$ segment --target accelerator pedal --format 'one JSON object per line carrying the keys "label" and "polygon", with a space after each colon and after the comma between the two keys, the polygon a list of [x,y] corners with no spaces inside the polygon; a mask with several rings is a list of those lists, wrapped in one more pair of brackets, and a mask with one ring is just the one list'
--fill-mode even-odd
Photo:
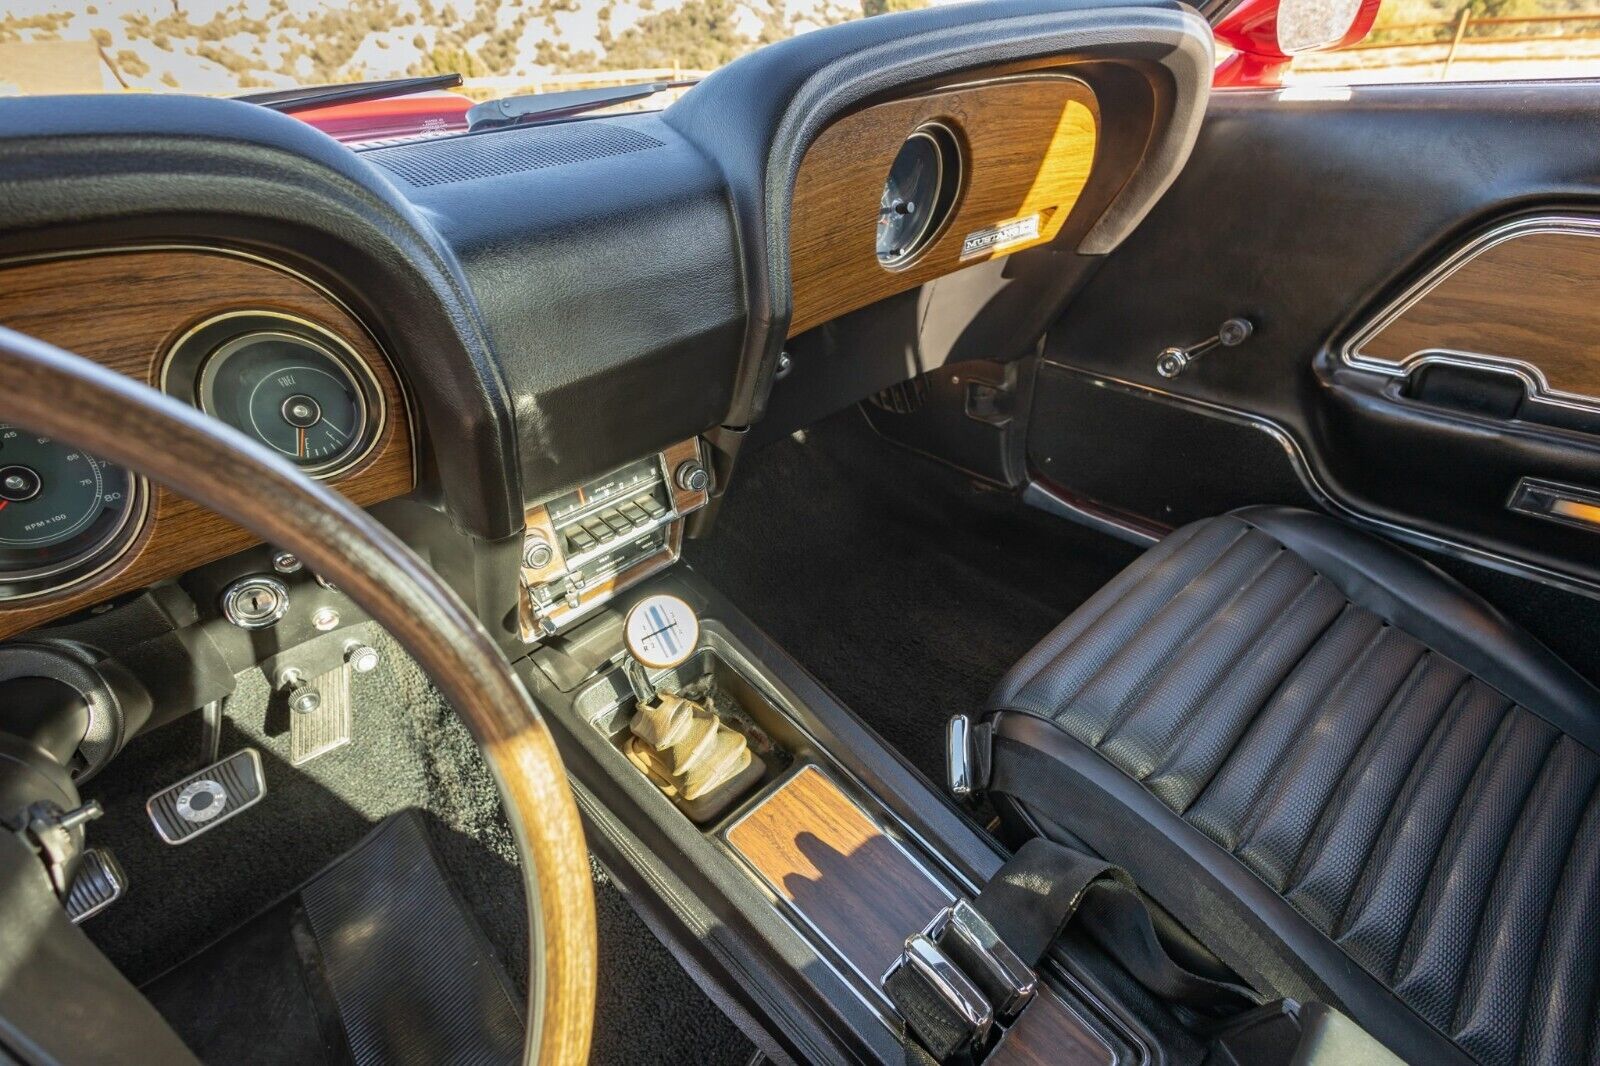
{"label": "accelerator pedal", "polygon": [[261,757],[255,749],[245,748],[214,764],[190,775],[150,797],[145,809],[161,839],[170,846],[183,844],[227,821],[261,800],[266,790]]}
{"label": "accelerator pedal", "polygon": [[73,923],[80,923],[107,908],[124,894],[128,883],[126,875],[110,850],[105,848],[92,848],[85,852],[67,895],[65,903],[67,914]]}

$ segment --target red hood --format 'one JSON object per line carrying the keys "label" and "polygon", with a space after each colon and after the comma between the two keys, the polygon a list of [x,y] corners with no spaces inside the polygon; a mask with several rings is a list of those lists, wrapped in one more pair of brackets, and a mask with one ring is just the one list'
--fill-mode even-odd
{"label": "red hood", "polygon": [[392,98],[334,105],[294,112],[292,116],[319,129],[342,142],[354,144],[398,138],[408,138],[467,129],[466,113],[474,101],[450,92],[436,91]]}

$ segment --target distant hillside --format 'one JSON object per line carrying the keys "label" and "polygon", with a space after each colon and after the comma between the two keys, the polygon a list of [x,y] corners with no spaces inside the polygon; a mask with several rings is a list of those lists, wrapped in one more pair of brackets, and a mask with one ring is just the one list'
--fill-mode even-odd
{"label": "distant hillside", "polygon": [[[1597,13],[1596,0],[1447,0],[1384,0],[1375,25],[1374,41],[1394,38],[1413,39],[1427,35],[1414,29],[1392,31],[1387,28],[1420,23],[1438,23],[1435,35],[1447,37],[1449,33],[1448,24],[1453,23],[1464,9],[1469,10],[1473,19],[1482,18]],[[1552,32],[1550,25],[1537,23],[1519,27],[1501,28],[1498,32],[1505,34],[1524,33],[1530,35]]]}
{"label": "distant hillside", "polygon": [[[455,71],[467,76],[523,76],[650,67],[714,68],[757,46],[818,27],[887,10],[921,5],[925,0],[864,0],[823,0],[353,0],[331,3],[307,0],[81,0],[0,0],[0,42],[93,40],[118,80],[132,88],[176,88],[209,93]],[[7,78],[0,69],[0,92]]]}

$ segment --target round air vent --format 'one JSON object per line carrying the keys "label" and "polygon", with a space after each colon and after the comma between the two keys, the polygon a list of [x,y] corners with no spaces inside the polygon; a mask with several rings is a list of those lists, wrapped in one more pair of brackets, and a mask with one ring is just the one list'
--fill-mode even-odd
{"label": "round air vent", "polygon": [[913,132],[903,144],[890,169],[882,194],[876,241],[876,254],[881,265],[890,270],[909,265],[938,235],[948,219],[961,185],[961,151],[952,130],[939,123],[927,123]]}

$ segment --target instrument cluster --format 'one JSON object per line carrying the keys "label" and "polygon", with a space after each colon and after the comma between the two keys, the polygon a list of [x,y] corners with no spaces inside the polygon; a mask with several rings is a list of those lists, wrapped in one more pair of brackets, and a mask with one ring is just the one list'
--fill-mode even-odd
{"label": "instrument cluster", "polygon": [[[332,478],[357,466],[376,447],[387,415],[383,392],[368,365],[337,335],[303,318],[271,311],[249,311],[213,316],[183,334],[164,357],[159,378],[162,390],[235,428],[316,478]],[[0,601],[13,601],[51,593],[87,580],[121,558],[138,538],[152,493],[142,478],[69,445],[0,422]]]}
{"label": "instrument cluster", "polygon": [[382,394],[368,367],[338,336],[303,319],[270,311],[225,314],[201,323],[180,338],[167,358],[161,377],[161,389],[246,434],[315,477],[328,478],[350,469],[371,450],[382,428]]}

